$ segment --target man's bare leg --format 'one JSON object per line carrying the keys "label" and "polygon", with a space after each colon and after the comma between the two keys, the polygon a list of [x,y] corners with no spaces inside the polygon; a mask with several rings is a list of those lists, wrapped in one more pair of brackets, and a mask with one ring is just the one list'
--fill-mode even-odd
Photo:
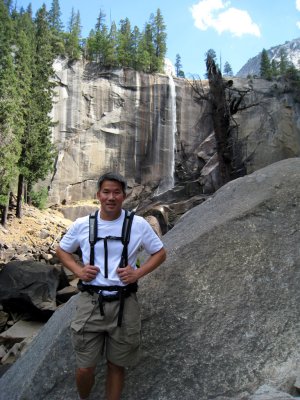
{"label": "man's bare leg", "polygon": [[78,392],[80,396],[81,399],[87,399],[89,395],[94,384],[95,380],[94,371],[95,373],[95,367],[92,367],[88,368],[78,368],[76,371],[76,381]]}
{"label": "man's bare leg", "polygon": [[107,400],[120,400],[122,391],[124,385],[125,373],[125,368],[123,367],[118,366],[108,361],[107,362],[107,371],[106,388],[106,392]]}

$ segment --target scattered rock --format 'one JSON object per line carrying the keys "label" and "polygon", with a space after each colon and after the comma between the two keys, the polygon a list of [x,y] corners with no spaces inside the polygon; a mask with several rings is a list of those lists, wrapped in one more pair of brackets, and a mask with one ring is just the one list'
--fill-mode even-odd
{"label": "scattered rock", "polygon": [[26,338],[35,336],[38,332],[44,325],[45,324],[37,321],[25,321],[21,320],[17,322],[16,322],[12,327],[5,331],[0,334],[0,342],[12,340],[10,341],[20,341]]}

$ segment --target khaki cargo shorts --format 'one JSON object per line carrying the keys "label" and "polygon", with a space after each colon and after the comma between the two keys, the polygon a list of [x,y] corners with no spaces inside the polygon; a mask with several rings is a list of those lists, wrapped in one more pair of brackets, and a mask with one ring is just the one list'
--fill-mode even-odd
{"label": "khaki cargo shorts", "polygon": [[105,350],[106,357],[109,361],[116,365],[125,367],[134,365],[138,362],[139,356],[141,333],[141,326],[140,309],[135,292],[125,299],[122,323],[121,327],[117,326],[118,316],[120,301],[104,302],[104,316],[100,315],[98,296],[96,293],[92,295],[87,292],[80,292],[78,296],[75,318],[71,324],[72,342],[76,354],[77,368],[95,367]]}

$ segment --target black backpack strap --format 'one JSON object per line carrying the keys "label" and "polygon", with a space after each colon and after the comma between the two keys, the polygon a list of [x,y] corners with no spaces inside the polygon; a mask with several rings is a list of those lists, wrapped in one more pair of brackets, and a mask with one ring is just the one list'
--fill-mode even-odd
{"label": "black backpack strap", "polygon": [[121,240],[123,245],[123,249],[119,265],[119,267],[126,267],[128,264],[128,246],[130,239],[131,228],[134,215],[135,215],[134,211],[130,212],[125,209],[125,214],[122,227],[122,237],[116,237],[108,236],[104,238],[98,237],[97,226],[98,220],[98,215],[99,209],[94,213],[90,214],[89,219],[89,232],[90,254],[90,265],[94,265],[94,261],[95,245],[98,240],[104,240],[104,253],[105,257],[104,261],[105,271],[104,276],[108,279],[108,255],[107,240]]}
{"label": "black backpack strap", "polygon": [[99,210],[98,210],[93,213],[89,215],[89,232],[90,252],[90,265],[94,265],[94,247],[96,243],[97,239],[97,219]]}
{"label": "black backpack strap", "polygon": [[130,240],[130,236],[132,224],[133,219],[135,214],[134,211],[129,212],[125,210],[125,215],[122,228],[122,239],[123,249],[119,266],[120,268],[125,267],[128,265],[128,245]]}

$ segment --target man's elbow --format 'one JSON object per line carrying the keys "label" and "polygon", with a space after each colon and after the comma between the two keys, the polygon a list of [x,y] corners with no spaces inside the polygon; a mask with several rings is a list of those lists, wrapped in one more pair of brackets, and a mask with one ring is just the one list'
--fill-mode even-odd
{"label": "man's elbow", "polygon": [[60,259],[66,254],[68,254],[59,246],[58,245],[55,251],[56,251],[56,256]]}
{"label": "man's elbow", "polygon": [[167,257],[167,254],[165,248],[162,248],[160,251],[161,255],[160,253],[161,261],[162,264],[166,259]]}

